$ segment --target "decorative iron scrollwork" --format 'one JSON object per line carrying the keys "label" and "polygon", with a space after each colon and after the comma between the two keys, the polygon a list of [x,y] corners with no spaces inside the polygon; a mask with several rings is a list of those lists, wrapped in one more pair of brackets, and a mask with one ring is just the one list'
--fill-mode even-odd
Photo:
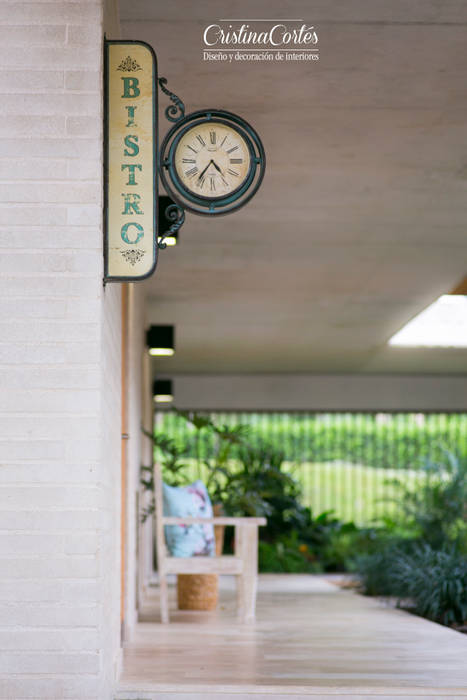
{"label": "decorative iron scrollwork", "polygon": [[165,86],[167,83],[167,79],[161,76],[158,81],[161,89],[170,99],[174,104],[167,107],[165,111],[165,115],[168,120],[172,122],[177,122],[185,116],[185,106],[179,97],[166,88]]}
{"label": "decorative iron scrollwork", "polygon": [[166,238],[177,233],[185,221],[185,212],[183,208],[177,204],[174,203],[169,205],[165,210],[165,218],[169,221],[173,222],[168,230],[159,236],[158,245],[158,249],[164,249],[168,246],[164,241]]}

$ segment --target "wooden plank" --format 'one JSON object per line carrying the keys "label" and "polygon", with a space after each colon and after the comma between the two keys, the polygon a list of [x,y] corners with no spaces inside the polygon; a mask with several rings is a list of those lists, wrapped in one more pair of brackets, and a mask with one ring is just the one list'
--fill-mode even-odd
{"label": "wooden plank", "polygon": [[374,690],[358,687],[338,688],[304,687],[291,687],[283,691],[276,687],[267,686],[243,688],[239,694],[237,686],[227,686],[219,688],[208,685],[201,690],[194,690],[187,683],[186,687],[181,686],[174,692],[171,686],[161,687],[156,690],[146,690],[143,684],[141,690],[118,690],[114,700],[207,700],[266,700],[297,700],[298,697],[313,700],[326,700],[330,697],[334,700],[425,700],[436,696],[440,700],[451,700],[458,697],[467,698],[465,690],[447,688],[431,692],[426,689],[414,688],[390,690],[378,688]]}
{"label": "wooden plank", "polygon": [[212,557],[205,557],[197,556],[188,558],[176,557],[166,557],[164,560],[164,569],[166,573],[176,574],[180,573],[187,574],[215,573],[220,574],[241,574],[243,565],[242,560],[237,557],[232,556]]}
{"label": "wooden plank", "polygon": [[285,574],[281,575],[260,575],[257,616],[252,624],[240,624],[235,615],[234,582],[226,578],[222,582],[219,609],[209,612],[181,611],[175,609],[175,590],[170,591],[173,605],[172,624],[163,628],[159,623],[158,588],[151,589],[131,643],[125,643],[122,674],[116,697],[120,700],[175,698],[179,692],[185,700],[199,700],[224,696],[228,700],[268,696],[282,700],[291,696],[349,698],[353,700],[401,698],[447,698],[467,697],[467,636],[390,607],[383,601],[359,595],[332,585],[324,577]]}
{"label": "wooden plank", "polygon": [[215,517],[211,518],[193,517],[184,517],[164,516],[161,522],[165,525],[183,525],[202,524],[225,525],[229,525],[238,527],[245,526],[262,526],[266,525],[267,521],[265,518],[259,517],[258,518],[252,517]]}

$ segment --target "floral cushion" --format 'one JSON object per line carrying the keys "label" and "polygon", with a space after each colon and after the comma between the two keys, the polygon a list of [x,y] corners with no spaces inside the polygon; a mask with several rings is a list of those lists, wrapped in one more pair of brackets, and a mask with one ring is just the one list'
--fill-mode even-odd
{"label": "floral cushion", "polygon": [[[215,548],[214,529],[212,524],[200,525],[173,525],[165,526],[165,538],[170,554],[177,557],[206,556],[215,556]],[[212,518],[213,514],[211,502],[204,483],[199,480],[188,486],[184,487],[173,487],[163,484],[163,507],[165,516],[180,517],[187,516]]]}

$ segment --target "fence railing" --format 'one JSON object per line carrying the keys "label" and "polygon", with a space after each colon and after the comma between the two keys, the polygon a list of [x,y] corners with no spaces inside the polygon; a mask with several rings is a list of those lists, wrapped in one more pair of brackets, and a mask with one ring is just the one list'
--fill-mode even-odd
{"label": "fence railing", "polygon": [[[441,461],[447,450],[467,459],[467,413],[375,413],[235,412],[223,413],[217,412],[207,414],[219,425],[233,426],[240,424],[249,426],[249,441],[251,445],[270,444],[285,454],[285,466],[301,484],[304,502],[317,514],[331,509],[339,517],[362,525],[398,513],[397,490],[393,482],[395,478],[402,480],[411,488],[417,488],[417,483],[426,476],[423,467],[427,460]],[[193,476],[206,477],[203,460],[209,460],[215,448],[212,435],[204,431],[197,431],[174,412],[159,412],[156,417],[157,430],[166,434],[178,444],[189,447],[189,456],[193,466]]]}

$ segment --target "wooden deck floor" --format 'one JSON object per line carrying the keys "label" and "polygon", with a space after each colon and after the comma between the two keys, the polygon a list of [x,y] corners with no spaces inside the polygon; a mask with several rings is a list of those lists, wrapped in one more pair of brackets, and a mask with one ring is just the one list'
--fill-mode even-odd
{"label": "wooden deck floor", "polygon": [[124,649],[123,672],[116,699],[121,700],[217,700],[258,700],[265,698],[296,700],[297,696],[314,698],[379,698],[444,698],[467,697],[467,636],[384,605],[379,601],[342,590],[319,577],[286,575],[261,576],[256,623],[243,626],[235,621],[233,587],[230,583],[221,593],[221,608],[214,613],[192,613],[174,612],[171,624],[164,626],[158,623],[156,590],[149,601],[132,643]]}

